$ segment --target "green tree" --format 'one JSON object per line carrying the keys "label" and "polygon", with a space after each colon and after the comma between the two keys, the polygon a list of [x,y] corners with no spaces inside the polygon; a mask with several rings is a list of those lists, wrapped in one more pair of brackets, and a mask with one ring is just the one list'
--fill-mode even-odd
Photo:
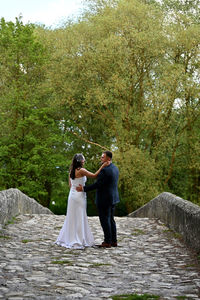
{"label": "green tree", "polygon": [[[53,42],[54,50],[54,60],[49,75],[55,87],[55,94],[61,107],[61,113],[71,127],[66,126],[71,133],[79,138],[79,142],[88,141],[93,145],[88,149],[83,149],[91,155],[98,149],[92,143],[96,142],[108,149],[116,148],[119,153],[116,157],[119,165],[126,163],[126,153],[130,156],[129,149],[135,147],[139,149],[143,147],[141,142],[142,137],[141,133],[145,130],[143,123],[149,117],[149,113],[146,109],[144,90],[145,82],[149,81],[149,75],[151,71],[151,67],[158,59],[163,38],[161,33],[160,14],[155,8],[136,1],[134,4],[126,1],[121,3],[118,7],[106,7],[99,15],[92,15],[78,24],[71,24],[56,32]],[[132,197],[139,201],[138,196],[134,196],[134,190],[125,184],[123,196],[126,200]],[[158,192],[158,183],[149,173],[144,171],[148,178],[148,182],[155,186],[154,193]],[[141,153],[140,165],[137,167],[148,168],[142,161],[143,156]],[[149,200],[154,195],[149,191],[148,198],[142,197]],[[144,190],[147,184],[144,179],[142,190]]]}
{"label": "green tree", "polygon": [[[153,1],[124,1],[89,1],[93,10],[88,12],[78,23],[71,23],[51,34],[54,51],[54,59],[48,75],[54,85],[55,96],[63,119],[66,125],[66,131],[77,137],[73,144],[75,148],[83,146],[84,151],[95,158],[95,151],[100,152],[101,148],[97,149],[96,144],[114,151],[116,162],[120,168],[120,184],[121,194],[128,207],[129,211],[140,206],[164,190],[176,191],[175,182],[179,178],[180,162],[184,165],[185,157],[189,159],[187,167],[193,172],[192,161],[198,161],[198,145],[194,142],[198,138],[197,127],[199,86],[195,76],[199,77],[199,49],[198,45],[199,28],[189,14],[180,15],[180,11],[167,12],[165,7]],[[192,143],[196,150],[191,152],[191,159],[184,149],[183,144],[188,145],[188,137],[189,123],[191,136],[189,150]],[[191,199],[191,187],[186,193],[182,191],[181,196]],[[186,177],[181,180],[179,191],[188,184]],[[194,186],[198,181],[195,174],[194,180],[190,181],[190,186]],[[188,103],[187,100],[189,92],[191,96]],[[195,169],[196,175],[200,171]]]}
{"label": "green tree", "polygon": [[[77,21],[69,20],[60,28],[52,30],[30,24],[24,26],[20,18],[14,23],[1,20],[0,27],[0,114],[1,127],[0,132],[0,188],[17,187],[58,213],[65,213],[68,188],[68,169],[74,153],[83,152],[86,157],[86,167],[93,172],[99,167],[99,160],[102,150],[109,149],[114,152],[114,161],[120,169],[120,186],[121,203],[118,210],[119,215],[132,211],[150,200],[162,191],[169,191],[199,204],[200,183],[199,106],[199,38],[200,34],[198,1],[179,1],[165,0],[161,1],[147,0],[87,0],[88,9]],[[95,214],[94,194],[88,194],[89,214]]]}
{"label": "green tree", "polygon": [[199,54],[199,38],[200,33],[199,20],[200,14],[198,1],[169,1],[163,1],[163,7],[170,17],[170,22],[168,28],[167,34],[170,38],[169,48],[168,49],[169,61],[173,67],[179,72],[177,78],[177,87],[174,94],[174,106],[175,120],[174,124],[176,132],[175,140],[172,154],[170,158],[170,165],[168,175],[165,181],[174,192],[196,203],[200,203],[200,170],[199,165],[200,161],[199,157],[200,147],[199,142],[200,138],[199,131],[199,117],[200,113],[199,102],[199,86],[200,78],[199,69],[200,65]]}
{"label": "green tree", "polygon": [[50,90],[45,83],[46,79],[45,75],[46,71],[48,55],[48,51],[37,39],[34,32],[35,25],[31,24],[23,25],[21,18],[16,19],[16,23],[11,22],[7,22],[2,18],[0,24],[0,61],[1,75],[0,84],[1,88],[0,93],[0,118],[1,122],[0,137],[0,185],[1,189],[12,188],[16,187],[36,199],[45,206],[49,206],[52,195],[52,191],[56,186],[59,181],[63,181],[64,173],[60,171],[66,164],[64,156],[66,149],[63,138],[60,120],[56,118],[51,106],[51,97]]}

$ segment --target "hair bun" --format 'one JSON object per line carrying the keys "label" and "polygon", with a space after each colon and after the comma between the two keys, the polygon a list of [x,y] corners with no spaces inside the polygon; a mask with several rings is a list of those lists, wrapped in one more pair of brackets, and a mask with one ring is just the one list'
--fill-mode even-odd
{"label": "hair bun", "polygon": [[77,153],[79,154],[76,154],[75,158],[77,162],[81,162],[81,161],[85,160],[85,159],[82,153]]}

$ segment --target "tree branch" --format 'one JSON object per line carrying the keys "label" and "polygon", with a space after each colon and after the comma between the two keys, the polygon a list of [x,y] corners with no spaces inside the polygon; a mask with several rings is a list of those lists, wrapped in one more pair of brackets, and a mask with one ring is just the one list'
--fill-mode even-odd
{"label": "tree branch", "polygon": [[70,133],[72,133],[74,135],[87,143],[98,146],[99,147],[105,150],[106,150],[110,151],[111,150],[97,143],[87,140],[87,139],[80,136],[75,132],[70,131]]}

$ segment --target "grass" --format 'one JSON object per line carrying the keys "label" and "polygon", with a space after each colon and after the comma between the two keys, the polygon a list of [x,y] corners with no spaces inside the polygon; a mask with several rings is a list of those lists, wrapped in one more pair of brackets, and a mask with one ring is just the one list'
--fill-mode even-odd
{"label": "grass", "polygon": [[[65,260],[59,260],[59,257],[53,257],[51,258],[56,260],[51,261],[51,264],[55,264],[64,265],[64,264],[72,266],[73,264],[74,266],[74,262],[73,261]],[[90,263],[90,266],[88,267],[94,268],[104,266],[111,266],[111,264],[101,263]]]}
{"label": "grass", "polygon": [[12,217],[11,220],[8,220],[5,225],[14,224],[17,220],[17,218],[16,217]]}
{"label": "grass", "polygon": [[66,256],[67,255],[79,256],[79,253],[81,253],[76,251],[78,250],[73,249],[75,250],[70,250],[66,252]]}
{"label": "grass", "polygon": [[179,239],[183,238],[182,237],[182,235],[176,232],[175,232],[171,229],[165,229],[167,230],[163,230],[163,232],[168,233],[170,233],[172,237]]}
{"label": "grass", "polygon": [[117,295],[109,297],[112,298],[114,300],[149,300],[158,299],[161,297],[159,296],[147,294],[140,295],[136,294],[125,294],[123,295]]}
{"label": "grass", "polygon": [[12,217],[11,219],[6,222],[4,226],[6,226],[10,224],[15,224],[16,222],[20,222],[21,220],[21,219],[17,217],[21,214],[17,214],[17,215]]}
{"label": "grass", "polygon": [[174,298],[181,300],[192,300],[193,298],[185,296],[177,296]]}
{"label": "grass", "polygon": [[73,262],[72,261],[62,260],[54,260],[56,261],[52,261],[51,264],[57,264],[62,265],[66,264],[67,265],[71,265],[69,266],[73,265]]}
{"label": "grass", "polygon": [[112,265],[108,263],[109,264],[101,263],[94,263],[90,265],[90,267],[95,268],[95,267],[106,266],[112,266]]}
{"label": "grass", "polygon": [[11,239],[11,237],[10,236],[0,235],[0,238],[5,239]]}
{"label": "grass", "polygon": [[28,239],[24,239],[20,242],[24,243],[33,242],[33,240]]}
{"label": "grass", "polygon": [[176,232],[173,232],[173,236],[178,239],[182,239],[182,235]]}
{"label": "grass", "polygon": [[42,239],[43,238],[39,239],[34,239],[36,240],[29,239],[25,239],[21,240],[22,243],[35,242],[45,241],[49,241],[49,239],[44,239],[46,238]]}
{"label": "grass", "polygon": [[184,266],[186,267],[184,268],[191,268],[196,267],[196,264],[189,264]]}
{"label": "grass", "polygon": [[139,229],[134,229],[134,232],[133,230],[132,235],[136,236],[145,234],[145,232],[143,230]]}

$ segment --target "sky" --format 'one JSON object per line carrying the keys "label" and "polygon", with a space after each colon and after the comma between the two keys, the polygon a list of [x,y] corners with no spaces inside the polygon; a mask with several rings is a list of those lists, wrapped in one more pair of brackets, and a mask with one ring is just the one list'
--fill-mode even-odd
{"label": "sky", "polygon": [[83,0],[0,0],[0,18],[4,17],[6,21],[10,21],[15,22],[15,17],[19,17],[20,13],[22,16],[22,20],[24,24],[29,23],[27,22],[34,23],[39,23],[43,24],[47,26],[55,27],[65,19],[71,16],[78,15],[83,7]]}

